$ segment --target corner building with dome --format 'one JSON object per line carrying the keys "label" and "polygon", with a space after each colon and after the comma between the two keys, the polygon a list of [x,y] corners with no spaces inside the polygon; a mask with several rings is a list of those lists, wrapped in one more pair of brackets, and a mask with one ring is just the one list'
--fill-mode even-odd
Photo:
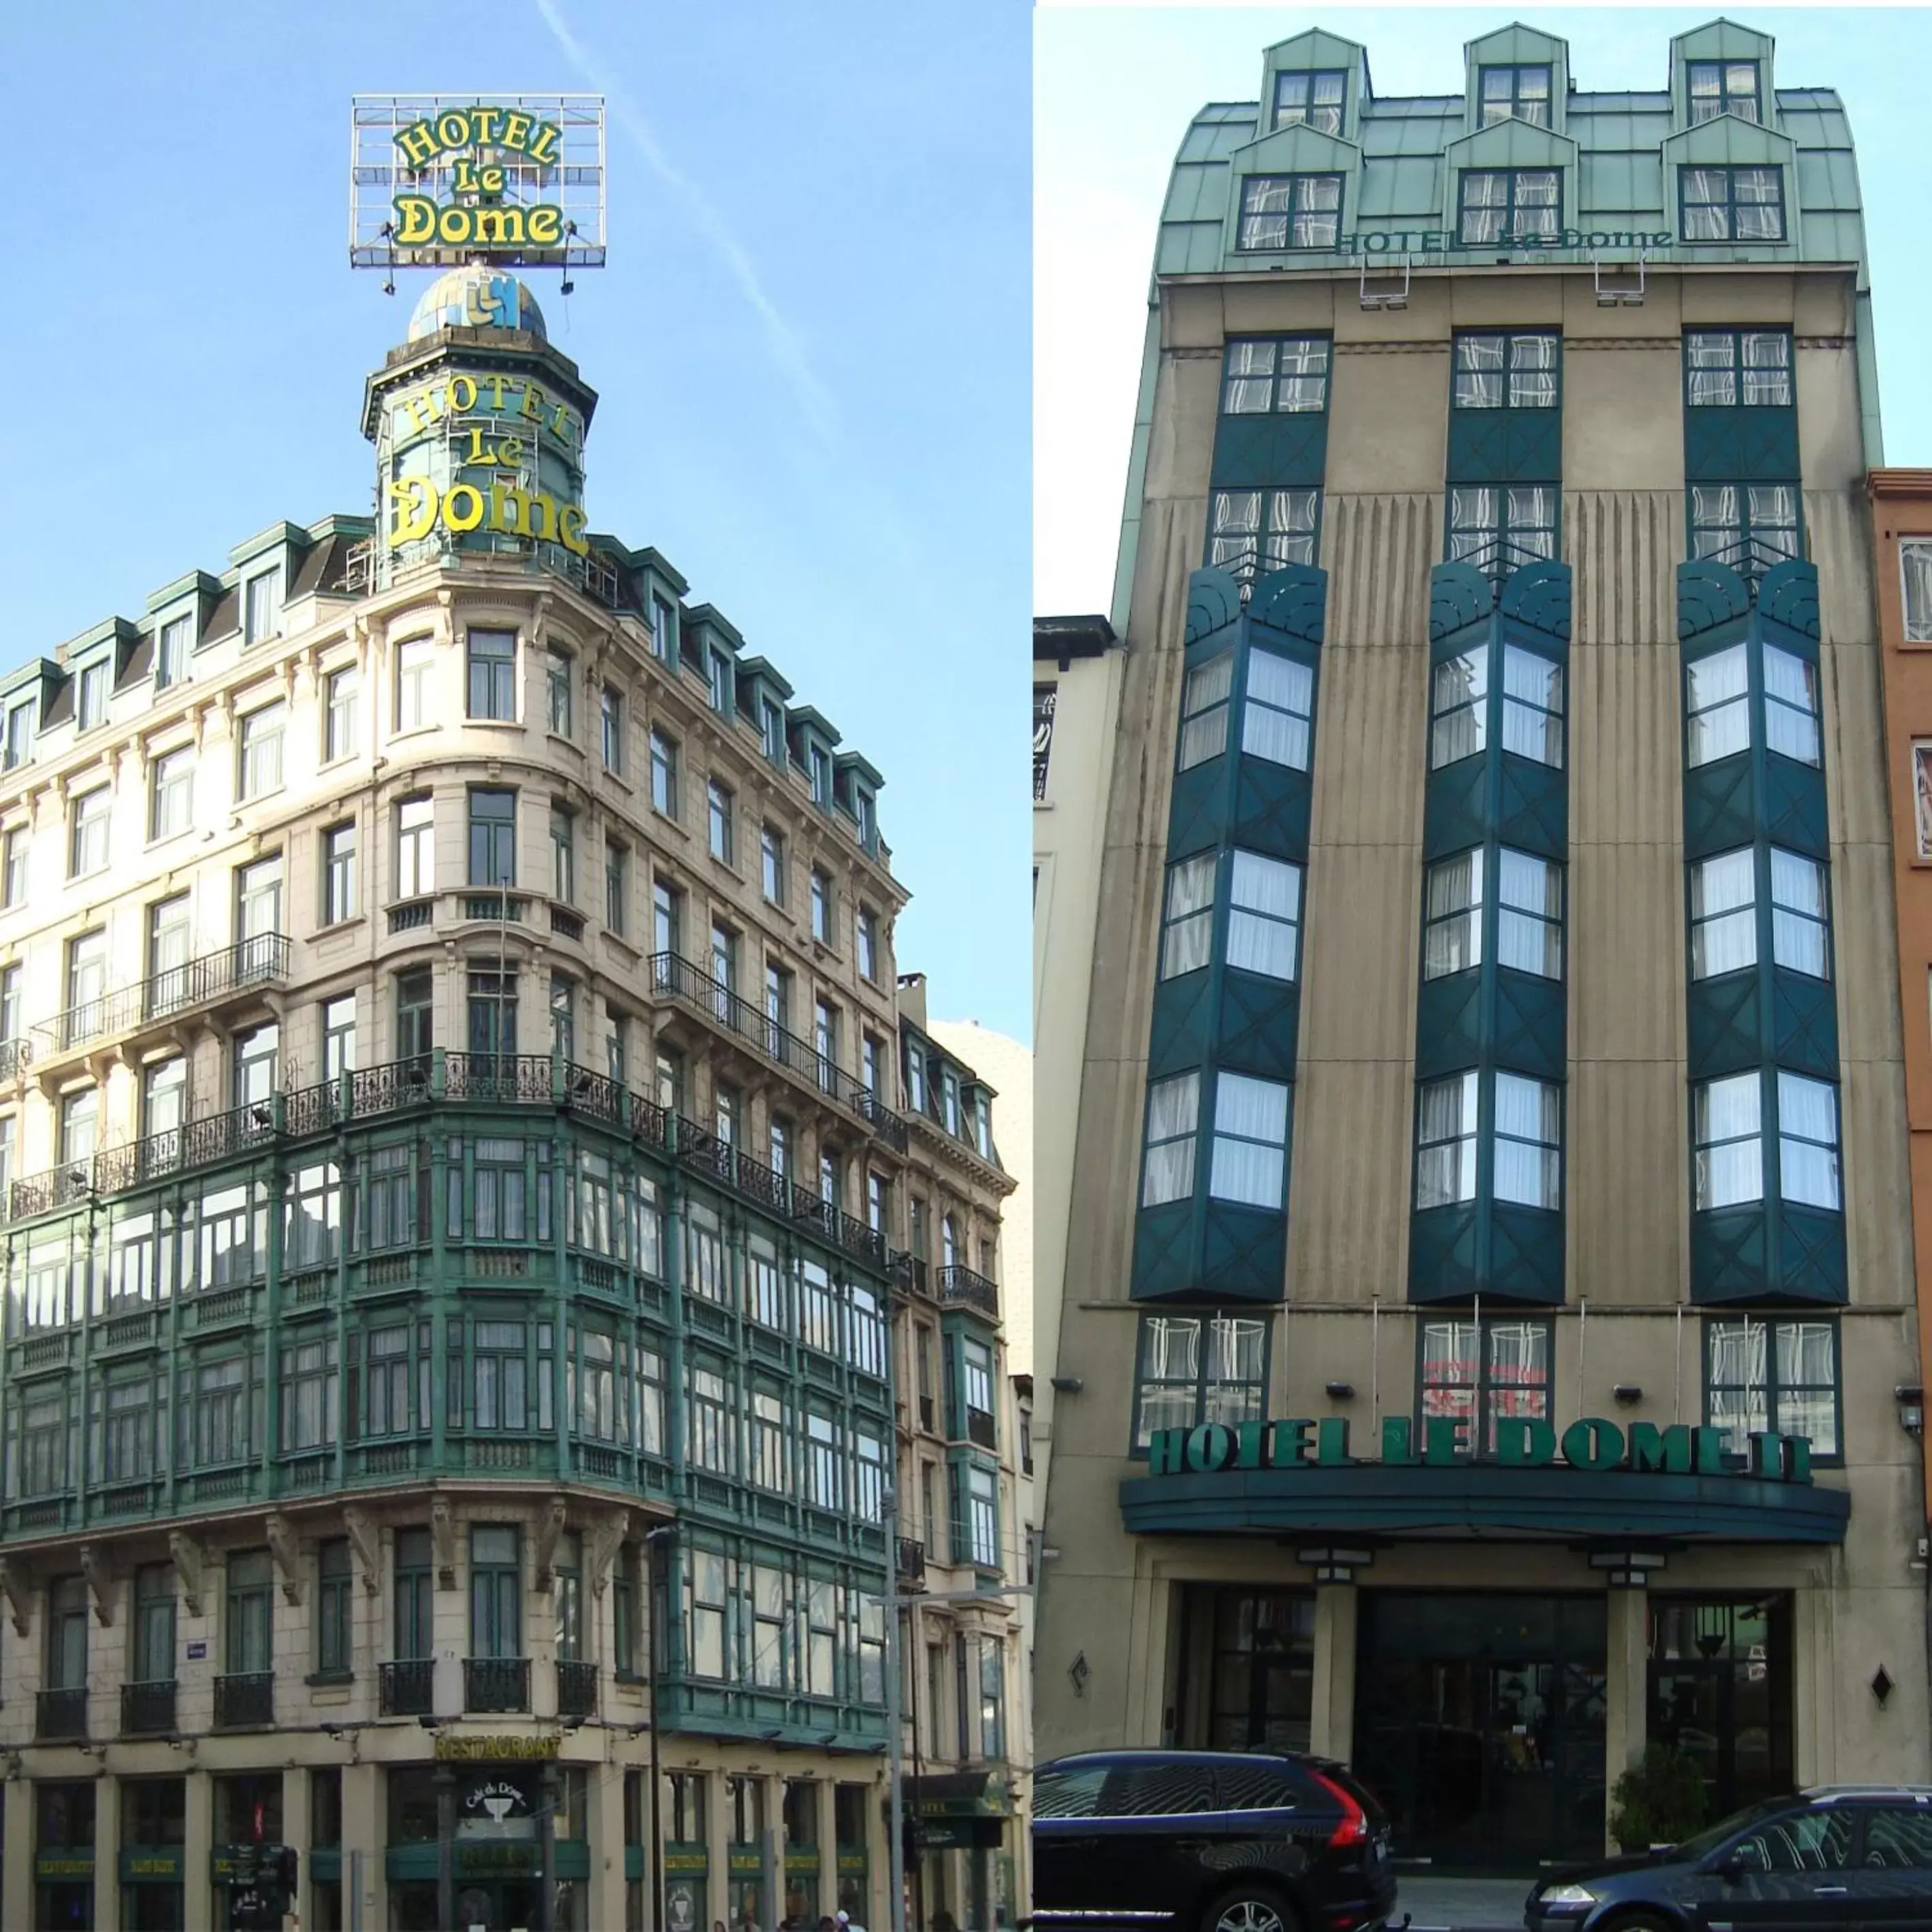
{"label": "corner building with dome", "polygon": [[[901,1590],[990,1592],[1019,1581],[1014,1447],[997,1288],[1001,1172],[983,1082],[915,1026],[902,1030],[892,928],[907,897],[879,832],[880,772],[658,554],[586,530],[584,450],[597,400],[515,278],[478,266],[436,280],[366,389],[362,428],[376,452],[376,515],[279,524],[0,682],[0,1239],[6,1288],[0,1352],[0,1924],[123,1932],[227,1928],[287,1846],[306,1932],[736,1928],[885,1916],[887,1604]],[[944,1652],[911,1719],[944,1849],[926,1860],[959,1924],[1010,1924],[1016,1894],[1012,1612],[996,1595],[919,1613],[922,1644]]]}

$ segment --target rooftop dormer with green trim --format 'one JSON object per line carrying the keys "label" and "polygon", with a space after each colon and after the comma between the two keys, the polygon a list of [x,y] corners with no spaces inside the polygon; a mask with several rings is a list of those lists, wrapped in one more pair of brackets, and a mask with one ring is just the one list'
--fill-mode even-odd
{"label": "rooftop dormer with green trim", "polygon": [[1844,108],[1833,90],[1775,86],[1772,36],[1721,20],[1676,37],[1655,91],[1581,91],[1561,38],[1517,23],[1468,43],[1460,92],[1436,96],[1376,98],[1364,48],[1316,28],[1266,50],[1257,102],[1210,104],[1197,116],[1177,156],[1162,221],[1156,273],[1162,276],[1326,268],[1361,262],[1462,265],[1557,258],[1574,264],[1642,254],[1652,262],[1833,262],[1864,266],[1864,233],[1852,141]]}

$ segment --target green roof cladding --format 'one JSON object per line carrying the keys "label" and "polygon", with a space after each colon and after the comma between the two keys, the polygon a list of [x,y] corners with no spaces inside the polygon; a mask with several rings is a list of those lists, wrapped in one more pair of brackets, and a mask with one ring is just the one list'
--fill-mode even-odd
{"label": "green roof cladding", "polygon": [[[1676,38],[1660,92],[1575,92],[1563,40],[1520,24],[1477,38],[1466,46],[1464,90],[1454,94],[1376,100],[1364,52],[1356,43],[1315,29],[1266,50],[1261,101],[1208,105],[1197,115],[1175,158],[1162,218],[1155,272],[1162,275],[1212,274],[1252,268],[1328,265],[1366,254],[1440,255],[1455,225],[1458,174],[1463,167],[1564,167],[1563,225],[1580,238],[1565,250],[1482,248],[1481,255],[1588,260],[1591,236],[1668,236],[1648,250],[1659,260],[1856,262],[1863,274],[1864,240],[1855,158],[1845,110],[1832,89],[1774,88],[1771,37],[1720,20]],[[1786,169],[1786,239],[1777,243],[1682,242],[1675,168],[1724,164],[1780,166]],[[1238,251],[1238,178],[1250,174],[1340,171],[1346,177],[1337,246],[1333,249]],[[1349,76],[1340,136],[1299,124],[1274,129],[1273,103],[1280,75],[1300,70],[1340,70]],[[1691,123],[1688,63],[1707,59],[1755,62],[1765,124],[1730,113]],[[1485,67],[1545,64],[1551,68],[1549,128],[1511,117],[1481,127],[1480,75]]]}

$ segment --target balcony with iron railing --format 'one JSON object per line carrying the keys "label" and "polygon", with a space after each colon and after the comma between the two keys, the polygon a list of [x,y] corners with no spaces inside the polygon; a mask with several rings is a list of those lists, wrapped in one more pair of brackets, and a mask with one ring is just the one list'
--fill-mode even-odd
{"label": "balcony with iron railing", "polygon": [[884,1235],[812,1191],[754,1160],[719,1136],[683,1116],[675,1120],[676,1155],[682,1163],[738,1191],[774,1213],[807,1228],[828,1243],[880,1269],[888,1265]]}
{"label": "balcony with iron railing", "polygon": [[875,1137],[901,1152],[907,1148],[907,1124],[884,1106],[875,1093],[838,1067],[812,1042],[791,1032],[712,976],[704,967],[673,952],[652,954],[649,962],[650,986],[658,994],[673,1000],[761,1060],[781,1069],[820,1095],[862,1119]]}
{"label": "balcony with iron railing", "polygon": [[587,1719],[595,1714],[597,1705],[598,1666],[589,1660],[559,1658],[556,1664],[558,1716],[566,1720]]}
{"label": "balcony with iron railing", "polygon": [[39,1690],[36,1694],[34,1736],[37,1742],[85,1741],[88,1736],[88,1691],[85,1685]]}
{"label": "balcony with iron railing", "polygon": [[286,982],[290,974],[292,940],[278,932],[252,936],[118,988],[100,993],[30,1028],[33,1058],[40,1064],[82,1050],[98,1041],[136,1034],[143,1030],[210,1007],[243,992]]}
{"label": "balcony with iron railing", "polygon": [[940,1268],[938,1273],[938,1298],[943,1306],[968,1308],[997,1322],[1000,1314],[998,1287],[990,1279],[964,1266],[955,1265]]}
{"label": "balcony with iron railing", "polygon": [[274,1724],[274,1673],[269,1671],[219,1675],[214,1679],[214,1728],[218,1730],[266,1727]]}
{"label": "balcony with iron railing", "polygon": [[902,1537],[896,1540],[896,1573],[900,1584],[916,1588],[923,1586],[926,1564],[926,1546],[922,1540]]}
{"label": "balcony with iron railing", "polygon": [[0,1041],[0,1083],[10,1082],[23,1076],[31,1066],[34,1052],[31,1041],[24,1038],[11,1038]]}
{"label": "balcony with iron railing", "polygon": [[424,1658],[387,1661],[379,1664],[379,1700],[381,1714],[386,1716],[422,1717],[434,1715],[434,1660]]}
{"label": "balcony with iron railing", "polygon": [[124,1684],[121,1694],[121,1734],[124,1738],[166,1734],[176,1730],[176,1683],[172,1680]]}
{"label": "balcony with iron railing", "polygon": [[530,1711],[530,1660],[526,1658],[471,1658],[464,1659],[465,1712],[472,1714],[525,1713]]}

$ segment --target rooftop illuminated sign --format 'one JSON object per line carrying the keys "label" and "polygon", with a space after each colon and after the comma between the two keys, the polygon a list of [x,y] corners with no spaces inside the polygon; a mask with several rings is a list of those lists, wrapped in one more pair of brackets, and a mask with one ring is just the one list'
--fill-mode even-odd
{"label": "rooftop illuminated sign", "polygon": [[365,268],[450,267],[482,260],[506,266],[597,267],[604,264],[604,110],[602,96],[556,94],[508,97],[357,96],[352,107],[351,266]]}

